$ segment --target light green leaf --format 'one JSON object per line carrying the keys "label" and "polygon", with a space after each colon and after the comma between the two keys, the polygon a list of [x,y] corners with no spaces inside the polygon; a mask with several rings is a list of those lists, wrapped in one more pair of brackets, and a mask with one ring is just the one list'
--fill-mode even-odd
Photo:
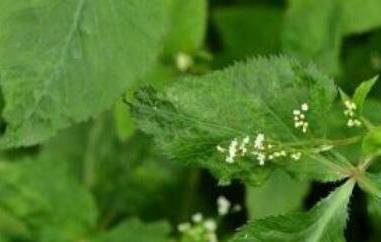
{"label": "light green leaf", "polygon": [[133,219],[126,221],[119,225],[117,227],[95,239],[91,240],[91,242],[152,242],[168,242],[168,235],[170,231],[170,227],[167,223],[163,222],[159,222],[150,224],[143,224],[138,220]]}
{"label": "light green leaf", "polygon": [[207,0],[194,0],[190,1],[186,0],[168,0],[167,3],[169,10],[169,15],[170,22],[169,31],[166,37],[165,46],[164,51],[165,55],[174,55],[183,52],[193,54],[203,46],[203,44],[206,32],[207,16]]}
{"label": "light green leaf", "polygon": [[271,217],[259,220],[255,220],[242,228],[233,238],[230,242],[328,242],[345,242],[344,231],[348,217],[347,210],[348,203],[354,186],[354,181],[350,180],[339,188],[328,197],[319,203],[307,213],[297,213],[274,217]]}
{"label": "light green leaf", "polygon": [[212,15],[218,31],[221,37],[224,53],[222,58],[226,58],[229,62],[239,59],[243,59],[254,55],[263,54],[272,54],[277,53],[281,50],[280,36],[284,10],[280,8],[272,7],[268,6],[264,7],[257,6],[253,7],[246,7],[227,7],[214,10],[213,15]]}
{"label": "light green leaf", "polygon": [[304,181],[296,181],[282,171],[278,170],[273,172],[265,184],[259,187],[253,187],[247,186],[246,206],[251,219],[259,219],[270,216],[285,214],[285,213],[298,210],[302,208],[304,200],[309,190],[309,183]]}
{"label": "light green leaf", "polygon": [[356,105],[358,109],[358,113],[361,115],[363,110],[363,106],[367,96],[376,82],[378,78],[378,76],[376,76],[371,79],[367,81],[362,82],[356,89],[353,95],[352,101],[353,99],[353,101]]}
{"label": "light green leaf", "polygon": [[6,103],[2,115],[7,125],[6,131],[0,142],[2,148],[31,145],[39,143],[54,135],[56,131],[68,126],[73,123],[88,119],[109,107],[132,83],[143,75],[153,63],[160,50],[160,42],[164,32],[164,0],[131,0],[127,1],[79,0],[62,1],[58,0],[40,0],[36,1],[22,0],[15,2],[11,0],[2,0],[0,4],[0,9],[3,9],[0,19],[0,68],[1,74],[0,85]]}
{"label": "light green leaf", "polygon": [[362,144],[362,153],[365,155],[370,155],[378,153],[381,151],[381,127],[379,126],[369,131],[364,138]]}
{"label": "light green leaf", "polygon": [[341,4],[343,13],[343,17],[342,22],[343,20],[342,28],[343,34],[363,33],[371,30],[381,26],[380,10],[381,8],[381,1],[377,0],[347,0],[343,1],[339,1]]}
{"label": "light green leaf", "polygon": [[339,58],[341,43],[341,21],[342,15],[340,8],[339,1],[333,0],[289,0],[289,6],[286,14],[282,37],[283,49],[288,53],[307,61],[313,61],[324,70],[330,73],[337,73],[339,70]]}
{"label": "light green leaf", "polygon": [[115,104],[113,109],[113,113],[116,131],[117,134],[120,140],[123,141],[127,140],[128,138],[132,136],[135,131],[135,124],[133,119],[129,111],[124,104],[123,100],[118,100]]}
{"label": "light green leaf", "polygon": [[[274,167],[271,162],[266,166],[262,167],[258,166],[258,162],[251,159],[243,159],[233,164],[225,163],[225,156],[216,150],[217,145],[228,145],[233,138],[242,138],[248,135],[254,138],[259,132],[264,133],[269,140],[279,141],[287,150],[291,144],[304,144],[311,143],[311,139],[318,138],[325,139],[326,119],[321,113],[328,114],[332,103],[336,95],[336,89],[332,80],[318,72],[312,65],[305,66],[294,60],[283,57],[253,58],[245,63],[239,63],[222,71],[217,71],[201,77],[190,77],[177,82],[165,91],[160,93],[148,88],[140,90],[131,105],[133,111],[137,117],[140,128],[147,133],[154,135],[158,145],[168,157],[183,162],[200,165],[209,169],[223,180],[238,178],[254,182]],[[331,167],[331,160],[306,152],[305,156],[298,162],[293,162],[288,159],[284,163],[286,167],[297,166],[302,175],[324,180],[333,180],[343,178],[342,174]],[[308,103],[309,107],[308,115],[309,129],[307,136],[301,130],[294,127],[293,109],[299,109],[302,103]]]}
{"label": "light green leaf", "polygon": [[3,163],[0,169],[0,208],[6,209],[9,215],[21,221],[29,228],[33,228],[33,241],[49,242],[50,241],[64,242],[69,241],[77,241],[86,237],[89,230],[95,227],[97,216],[97,211],[93,199],[69,174],[66,166],[62,163],[55,160],[36,159],[9,163]]}

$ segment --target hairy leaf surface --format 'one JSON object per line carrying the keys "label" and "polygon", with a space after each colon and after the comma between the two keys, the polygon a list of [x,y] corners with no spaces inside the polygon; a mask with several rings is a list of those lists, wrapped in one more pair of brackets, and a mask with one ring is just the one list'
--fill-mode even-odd
{"label": "hairy leaf surface", "polygon": [[[140,90],[136,95],[136,99],[131,105],[141,128],[146,132],[154,135],[158,145],[172,159],[199,165],[209,168],[219,177],[228,179],[234,177],[246,180],[256,179],[258,173],[262,174],[273,166],[262,168],[258,167],[256,162],[244,159],[236,164],[227,164],[224,160],[224,156],[216,151],[216,146],[220,144],[226,144],[235,137],[254,136],[260,132],[264,133],[268,139],[278,141],[286,147],[288,142],[307,141],[313,138],[325,138],[325,119],[321,114],[327,114],[336,95],[336,90],[332,80],[323,75],[310,65],[305,66],[296,61],[283,57],[273,57],[252,59],[245,63],[239,63],[222,71],[217,71],[201,77],[186,78],[178,81],[164,92],[158,93],[148,88]],[[325,180],[336,179],[341,176],[335,171],[333,172],[325,166],[327,159],[320,163],[319,156],[311,156],[311,159],[303,159],[299,163],[294,162],[297,168],[293,169],[306,175]],[[308,121],[311,126],[307,135],[294,127],[293,110],[299,108],[303,102],[309,103]]]}
{"label": "hairy leaf surface", "polygon": [[7,125],[5,134],[0,141],[0,147],[4,148],[18,146],[34,145],[54,135],[56,131],[76,122],[85,120],[108,108],[135,80],[143,75],[151,65],[160,50],[159,45],[163,32],[164,20],[164,0],[131,0],[127,1],[79,0],[60,1],[56,0],[43,0],[35,1],[23,0],[17,1],[5,0],[0,2],[2,13],[0,17],[0,68],[1,74],[0,85],[6,103],[2,115]]}

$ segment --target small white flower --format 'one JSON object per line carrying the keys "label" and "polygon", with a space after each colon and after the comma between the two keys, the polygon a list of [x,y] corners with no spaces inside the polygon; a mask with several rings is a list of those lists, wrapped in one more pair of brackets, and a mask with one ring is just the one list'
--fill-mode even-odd
{"label": "small white flower", "polygon": [[229,163],[234,163],[234,158],[235,158],[237,154],[237,150],[238,142],[235,138],[230,144],[228,150],[228,156],[226,158],[226,162]]}
{"label": "small white flower", "polygon": [[227,197],[221,196],[219,197],[218,197],[217,201],[218,213],[220,216],[224,216],[228,214],[230,209],[231,205],[230,201],[225,198]]}
{"label": "small white flower", "polygon": [[181,72],[185,72],[186,71],[193,65],[193,61],[192,57],[185,53],[181,52],[177,54],[176,59],[176,65],[177,69],[181,71]]}
{"label": "small white flower", "polygon": [[204,222],[204,227],[207,231],[212,232],[216,231],[217,227],[217,226],[216,222],[212,219],[209,219]]}
{"label": "small white flower", "polygon": [[259,153],[257,157],[258,162],[259,160],[259,165],[262,166],[266,165],[265,164],[266,159],[266,155],[262,153]]}
{"label": "small white flower", "polygon": [[264,147],[263,148],[263,143],[265,139],[265,138],[264,134],[260,133],[256,136],[254,143],[254,148],[258,150],[262,150]]}
{"label": "small white flower", "polygon": [[191,224],[189,223],[182,223],[177,226],[177,230],[182,233],[187,231],[191,228]]}
{"label": "small white flower", "polygon": [[303,103],[301,106],[301,110],[306,112],[307,111],[309,110],[309,107],[307,103]]}
{"label": "small white flower", "polygon": [[201,213],[197,213],[192,216],[192,220],[194,223],[198,223],[202,222],[203,218],[203,215]]}
{"label": "small white flower", "polygon": [[227,150],[219,145],[216,147],[218,149],[216,150],[222,153],[225,153],[226,151]]}
{"label": "small white flower", "polygon": [[302,153],[301,152],[297,152],[292,154],[291,153],[291,158],[295,160],[300,160],[300,159],[302,155]]}

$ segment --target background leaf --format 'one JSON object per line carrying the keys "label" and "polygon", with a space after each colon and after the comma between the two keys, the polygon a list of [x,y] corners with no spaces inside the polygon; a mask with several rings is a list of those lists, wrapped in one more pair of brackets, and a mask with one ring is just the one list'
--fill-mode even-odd
{"label": "background leaf", "polygon": [[159,0],[103,1],[72,0],[64,2],[55,0],[33,1],[22,0],[17,2],[6,0],[0,2],[0,8],[4,10],[0,18],[1,29],[0,34],[0,63],[1,77],[0,84],[6,104],[2,114],[7,126],[6,132],[0,142],[2,148],[32,145],[39,143],[54,135],[56,131],[68,126],[73,123],[85,120],[110,107],[115,100],[136,80],[147,71],[159,53],[161,39],[164,32],[164,2]]}

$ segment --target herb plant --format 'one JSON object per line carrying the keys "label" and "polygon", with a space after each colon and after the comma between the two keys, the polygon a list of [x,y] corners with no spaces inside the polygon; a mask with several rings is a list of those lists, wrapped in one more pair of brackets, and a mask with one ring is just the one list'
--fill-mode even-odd
{"label": "herb plant", "polygon": [[0,0],[0,128],[0,242],[292,242],[379,242],[381,237],[381,123],[378,75],[381,70],[381,24],[379,0],[278,0],[164,0]]}

